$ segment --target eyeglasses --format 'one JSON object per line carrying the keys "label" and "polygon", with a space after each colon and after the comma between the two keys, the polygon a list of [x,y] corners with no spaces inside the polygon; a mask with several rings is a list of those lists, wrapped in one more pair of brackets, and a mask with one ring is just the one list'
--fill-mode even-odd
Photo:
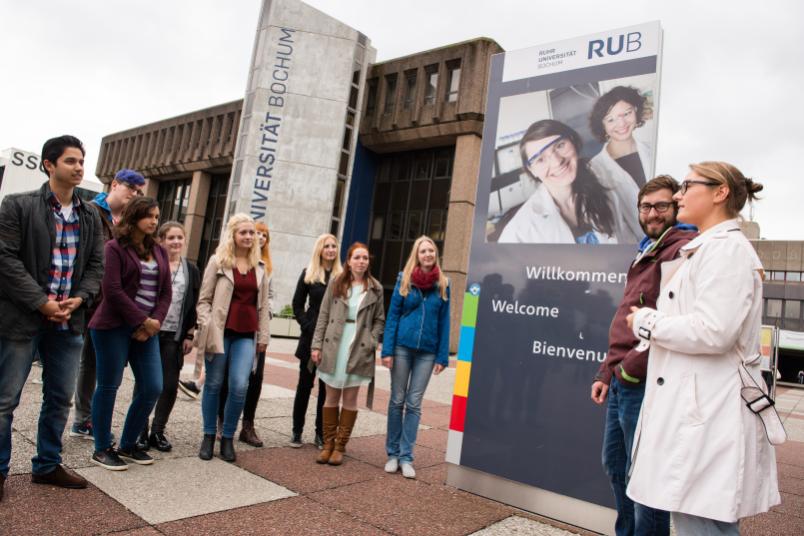
{"label": "eyeglasses", "polygon": [[685,195],[685,194],[688,189],[690,185],[697,184],[708,186],[720,186],[721,183],[714,181],[687,180],[685,180],[681,183],[679,191],[681,195]]}
{"label": "eyeglasses", "polygon": [[656,213],[662,214],[668,211],[675,203],[669,202],[659,202],[654,204],[646,203],[639,204],[638,207],[639,213],[646,214],[650,213],[651,209],[655,209]]}
{"label": "eyeglasses", "polygon": [[142,187],[136,186],[126,181],[119,181],[130,190],[136,193],[137,196],[143,196],[144,193],[141,188]]}
{"label": "eyeglasses", "polygon": [[527,159],[527,166],[530,167],[535,164],[544,164],[547,155],[552,156],[565,157],[569,155],[573,147],[571,142],[564,136],[559,136],[539,151],[534,154]]}

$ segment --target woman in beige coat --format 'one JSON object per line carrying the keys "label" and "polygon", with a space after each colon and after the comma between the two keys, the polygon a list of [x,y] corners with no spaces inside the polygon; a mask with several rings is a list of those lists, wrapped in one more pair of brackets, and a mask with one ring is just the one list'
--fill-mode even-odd
{"label": "woman in beige coat", "polygon": [[[326,386],[326,400],[322,409],[324,445],[316,460],[320,464],[340,465],[357,416],[357,401],[360,385],[370,382],[374,378],[375,354],[380,335],[383,331],[385,318],[382,286],[369,272],[369,251],[364,244],[354,243],[347,252],[345,265],[342,273],[330,281],[322,301],[311,348],[311,359],[318,366],[319,376]],[[338,411],[342,399],[342,410]]]}
{"label": "woman in beige coat", "polygon": [[269,296],[270,278],[261,259],[254,220],[245,214],[236,214],[230,218],[215,254],[210,259],[205,269],[197,306],[198,327],[195,345],[205,358],[206,379],[202,401],[202,411],[204,436],[198,457],[205,460],[211,459],[214,447],[220,391],[228,368],[228,393],[225,405],[219,457],[230,462],[235,460],[233,439],[244,404],[250,374],[257,354],[266,351],[269,340],[270,307]]}
{"label": "woman in beige coat", "polygon": [[753,199],[762,186],[745,177],[733,166],[718,161],[691,165],[692,170],[675,196],[679,221],[698,226],[701,234],[682,248],[679,259],[662,264],[662,286],[656,309],[635,307],[627,320],[643,346],[651,345],[645,396],[634,442],[632,469],[627,494],[635,502],[670,512],[678,535],[739,534],[739,519],[764,512],[780,502],[774,450],[767,437],[760,417],[749,409],[741,397],[741,367],[748,382],[762,383],[759,367],[759,342],[762,306],[762,265],[736,220],[747,199]]}

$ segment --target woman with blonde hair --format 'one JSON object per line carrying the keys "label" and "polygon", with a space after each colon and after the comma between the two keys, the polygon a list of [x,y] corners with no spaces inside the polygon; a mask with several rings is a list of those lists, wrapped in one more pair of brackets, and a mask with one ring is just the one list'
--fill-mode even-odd
{"label": "woman with blonde hair", "polygon": [[401,468],[404,478],[415,478],[413,450],[421,414],[421,405],[431,374],[439,374],[448,366],[449,350],[450,296],[449,282],[440,269],[437,247],[432,239],[422,235],[415,241],[403,270],[399,275],[391,300],[384,331],[382,354],[382,364],[391,370],[391,394],[388,407],[386,448],[388,460],[385,466],[385,472],[394,473]]}
{"label": "woman with blonde hair", "polygon": [[[356,242],[348,249],[343,272],[329,283],[322,301],[311,348],[311,360],[319,369],[319,376],[326,385],[326,399],[322,412],[324,444],[316,462],[321,464],[340,465],[357,416],[357,399],[360,385],[370,382],[374,378],[376,348],[384,325],[384,310],[382,285],[369,273],[369,250],[364,244]],[[338,411],[342,399],[342,410]]]}
{"label": "woman with blonde hair", "polygon": [[766,396],[746,395],[763,387],[760,371],[760,331],[762,316],[762,266],[753,247],[739,229],[738,217],[747,200],[753,200],[763,187],[724,161],[695,163],[674,198],[678,205],[678,220],[697,226],[701,234],[680,249],[680,259],[662,264],[663,281],[656,308],[634,308],[626,320],[643,348],[650,347],[645,395],[638,423],[627,494],[634,502],[670,512],[673,525],[680,536],[710,534],[739,535],[739,519],[765,512],[780,502],[773,444],[784,440],[780,421],[781,436],[766,436],[765,420],[772,424],[773,408],[761,409]]}
{"label": "woman with blonde hair", "polygon": [[228,372],[228,394],[226,398],[220,445],[220,456],[224,461],[233,462],[236,457],[233,444],[233,437],[244,406],[249,376],[257,354],[265,352],[269,341],[270,304],[269,299],[270,276],[261,257],[254,220],[246,214],[236,214],[229,219],[215,254],[209,259],[203,278],[197,307],[198,327],[195,345],[205,356],[206,379],[202,400],[202,409],[204,437],[199,453],[200,459],[209,460],[213,456],[220,393],[226,372]]}
{"label": "woman with blonde hair", "polygon": [[[338,254],[337,238],[331,234],[321,234],[316,241],[308,267],[302,270],[292,301],[294,315],[301,328],[301,333],[295,355],[299,360],[299,375],[294,402],[291,447],[297,448],[302,446],[302,436],[309,399],[315,380],[316,366],[310,363],[310,348],[322,300],[330,279],[340,275],[342,268]],[[324,382],[319,379],[319,385],[316,408],[315,435],[314,444],[319,448],[323,447],[322,412],[326,392]]]}
{"label": "woman with blonde hair", "polygon": [[[265,359],[265,351],[257,353],[255,362],[248,380],[248,386],[243,411],[241,430],[239,436],[240,441],[255,447],[262,447],[263,443],[257,434],[254,425],[257,405],[261,394],[263,380]],[[259,220],[255,226],[260,255],[266,274],[269,278],[268,290],[269,300],[269,319],[272,318],[273,294],[272,264],[269,247],[270,235],[267,225]],[[228,371],[226,372],[221,390],[218,414],[218,432],[220,435],[225,409],[225,404],[228,394]]]}

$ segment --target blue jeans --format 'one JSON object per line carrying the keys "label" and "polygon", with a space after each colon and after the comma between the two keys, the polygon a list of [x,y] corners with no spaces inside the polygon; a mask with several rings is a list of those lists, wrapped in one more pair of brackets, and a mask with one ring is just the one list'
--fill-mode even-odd
{"label": "blue jeans", "polygon": [[34,356],[38,352],[42,364],[43,396],[38,424],[37,439],[37,454],[32,459],[32,473],[37,474],[49,474],[61,463],[62,436],[70,410],[83,341],[81,335],[75,335],[67,331],[57,331],[49,327],[42,329],[30,339],[22,341],[0,338],[0,474],[7,476],[9,470],[13,413],[19,404],[22,390],[31,368]]}
{"label": "blue jeans", "polygon": [[739,536],[739,521],[733,522],[723,522],[710,519],[677,512],[672,512],[672,518],[674,527],[678,536]]}
{"label": "blue jeans", "polygon": [[389,458],[397,458],[401,464],[413,462],[413,450],[416,440],[423,397],[433,371],[435,360],[434,354],[397,346],[391,371],[391,394],[388,407],[386,451]]}
{"label": "blue jeans", "polygon": [[96,355],[97,386],[92,401],[92,417],[95,447],[97,452],[111,447],[111,424],[117,391],[122,381],[123,373],[126,363],[130,365],[135,378],[132,402],[129,407],[120,440],[120,449],[133,450],[137,437],[146,425],[149,416],[163,389],[162,367],[159,347],[158,336],[153,336],[142,342],[131,339],[133,329],[127,325],[111,329],[89,329]]}
{"label": "blue jeans", "polygon": [[645,389],[644,383],[633,387],[624,387],[613,375],[609,389],[602,457],[603,466],[610,480],[615,499],[617,514],[615,530],[617,536],[665,536],[669,534],[669,513],[651,508],[635,503],[626,495],[627,479],[630,468],[633,442]]}
{"label": "blue jeans", "polygon": [[253,337],[243,338],[224,336],[224,354],[205,355],[206,378],[203,391],[202,402],[203,428],[204,434],[215,434],[217,427],[217,417],[220,395],[225,373],[228,366],[228,392],[225,403],[224,411],[222,437],[233,438],[243,409],[251,371],[255,357],[255,343]]}

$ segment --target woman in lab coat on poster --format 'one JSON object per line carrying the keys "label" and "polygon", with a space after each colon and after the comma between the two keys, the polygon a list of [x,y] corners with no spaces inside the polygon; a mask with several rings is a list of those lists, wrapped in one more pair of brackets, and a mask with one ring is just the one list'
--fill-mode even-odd
{"label": "woman in lab coat on poster", "polygon": [[645,395],[634,445],[632,468],[627,494],[635,502],[670,512],[678,535],[739,534],[739,519],[767,511],[780,502],[774,452],[759,416],[750,411],[741,397],[742,380],[739,369],[742,365],[753,380],[760,385],[759,343],[762,308],[762,267],[754,250],[740,230],[737,218],[747,199],[753,199],[763,186],[744,177],[734,166],[720,162],[705,162],[694,165],[676,196],[679,220],[699,227],[700,235],[682,248],[680,258],[662,265],[662,287],[656,308],[634,308],[627,321],[644,345],[651,344]]}

